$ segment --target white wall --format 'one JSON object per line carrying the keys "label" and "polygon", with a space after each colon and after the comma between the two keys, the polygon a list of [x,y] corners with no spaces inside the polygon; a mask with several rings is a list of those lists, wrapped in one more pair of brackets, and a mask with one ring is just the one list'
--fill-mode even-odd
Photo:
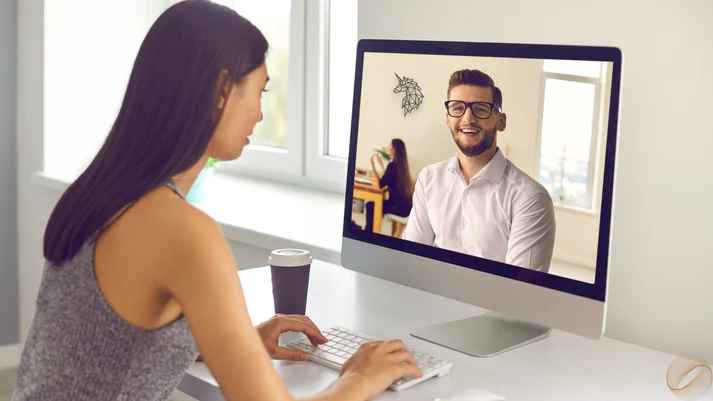
{"label": "white wall", "polygon": [[624,57],[620,134],[616,184],[615,214],[610,274],[607,336],[663,350],[713,361],[713,264],[710,253],[713,246],[713,181],[710,171],[710,153],[713,148],[713,129],[705,119],[713,105],[713,75],[709,73],[713,60],[713,4],[710,0],[672,1],[663,2],[602,0],[594,2],[573,2],[566,0],[479,2],[415,0],[401,1],[361,0],[359,11],[359,38],[367,38],[604,45],[621,47]]}
{"label": "white wall", "polygon": [[18,290],[16,285],[17,279],[17,218],[16,145],[15,127],[16,101],[16,33],[17,21],[16,0],[0,1],[0,346],[18,342]]}

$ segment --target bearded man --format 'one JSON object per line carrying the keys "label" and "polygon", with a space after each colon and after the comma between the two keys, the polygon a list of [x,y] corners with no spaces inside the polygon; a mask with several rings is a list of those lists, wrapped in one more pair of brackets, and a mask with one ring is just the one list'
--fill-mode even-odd
{"label": "bearded man", "polygon": [[544,272],[549,271],[555,241],[555,220],[552,200],[545,188],[507,160],[497,146],[498,135],[502,135],[506,127],[507,117],[502,108],[503,102],[502,93],[490,76],[479,70],[464,69],[454,72],[450,77],[445,105],[446,111],[446,124],[456,146],[455,157],[427,166],[420,172],[415,186],[412,209],[402,238],[408,240],[454,251]]}

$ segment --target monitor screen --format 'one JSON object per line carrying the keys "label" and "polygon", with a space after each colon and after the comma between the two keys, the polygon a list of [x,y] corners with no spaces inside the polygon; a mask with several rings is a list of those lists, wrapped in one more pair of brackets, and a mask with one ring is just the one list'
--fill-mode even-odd
{"label": "monitor screen", "polygon": [[620,57],[617,49],[526,45],[426,42],[362,41],[359,46],[347,191],[349,203],[344,225],[345,236],[532,282],[547,282],[547,276],[556,276],[585,289],[586,295],[596,296],[606,277],[597,278],[597,271],[605,271],[608,245],[618,96],[612,105],[612,91],[618,92]]}

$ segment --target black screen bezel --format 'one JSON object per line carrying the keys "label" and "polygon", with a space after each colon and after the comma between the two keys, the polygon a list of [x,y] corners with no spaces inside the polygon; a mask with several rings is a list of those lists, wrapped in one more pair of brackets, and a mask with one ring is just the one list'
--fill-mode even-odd
{"label": "black screen bezel", "polygon": [[[611,216],[618,117],[622,54],[619,48],[588,46],[460,42],[383,40],[363,39],[358,42],[357,51],[349,153],[345,197],[343,229],[344,237],[488,273],[600,301],[605,301],[610,237]],[[448,250],[359,230],[351,230],[351,216],[361,94],[364,52],[464,56],[524,58],[531,59],[554,59],[613,62],[611,92],[604,166],[604,170],[596,264],[595,283],[589,283]]]}

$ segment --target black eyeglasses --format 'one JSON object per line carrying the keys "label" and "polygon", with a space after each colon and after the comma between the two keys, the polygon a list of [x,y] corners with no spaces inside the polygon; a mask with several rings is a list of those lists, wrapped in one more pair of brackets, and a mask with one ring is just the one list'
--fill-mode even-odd
{"label": "black eyeglasses", "polygon": [[495,107],[493,103],[485,102],[467,102],[456,100],[451,100],[444,102],[448,115],[455,118],[462,117],[465,113],[467,108],[470,108],[472,114],[477,118],[482,119],[486,119],[490,117]]}

